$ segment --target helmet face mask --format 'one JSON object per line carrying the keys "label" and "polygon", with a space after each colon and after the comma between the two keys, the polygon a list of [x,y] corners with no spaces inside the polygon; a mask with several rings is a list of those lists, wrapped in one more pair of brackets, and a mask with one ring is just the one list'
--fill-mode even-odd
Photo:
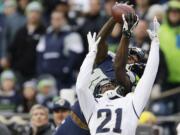
{"label": "helmet face mask", "polygon": [[[140,48],[134,47],[131,48],[129,48],[128,57],[128,59],[132,62],[130,64],[129,62],[128,65],[128,70],[132,71],[134,73],[139,77],[141,77],[144,71],[146,64],[144,63],[145,61],[145,55],[144,51]],[[133,60],[130,59],[134,59],[134,63]]]}
{"label": "helmet face mask", "polygon": [[94,90],[94,93],[93,94],[95,98],[99,98],[103,95],[102,94],[109,90],[112,90],[116,88],[116,84],[112,82],[112,81],[107,78],[102,80],[101,80],[97,85]]}
{"label": "helmet face mask", "polygon": [[139,75],[137,76],[141,78],[143,74],[144,70],[146,66],[146,64],[144,63],[133,63],[135,64],[130,64],[128,68],[128,69],[137,75]]}
{"label": "helmet face mask", "polygon": [[[133,56],[134,60],[134,63],[138,63],[144,61],[145,57],[144,59],[145,55],[145,54],[141,48],[136,47],[133,47],[129,48],[128,54],[128,58],[132,58]],[[131,62],[130,64],[132,64]]]}
{"label": "helmet face mask", "polygon": [[114,90],[116,87],[113,83],[109,82],[110,83],[104,84],[104,85],[100,87],[100,90],[101,94],[102,94],[109,90]]}
{"label": "helmet face mask", "polygon": [[[118,82],[114,80],[114,81],[109,80],[107,79],[108,80],[103,80],[96,86],[93,94],[95,98],[99,98],[102,97],[103,93],[105,93],[107,91],[111,90],[115,90],[117,94],[121,96],[125,96],[127,93],[124,87],[120,85],[119,84]],[[106,83],[104,82],[107,81]]]}

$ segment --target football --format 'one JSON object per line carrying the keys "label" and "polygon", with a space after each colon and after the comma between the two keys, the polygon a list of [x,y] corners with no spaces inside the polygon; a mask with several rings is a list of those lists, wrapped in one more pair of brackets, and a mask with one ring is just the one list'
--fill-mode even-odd
{"label": "football", "polygon": [[118,3],[120,4],[115,4],[112,8],[112,15],[114,19],[117,23],[121,23],[122,25],[123,21],[122,18],[122,14],[133,13],[135,14],[135,10],[133,9],[134,8],[129,5],[125,4]]}

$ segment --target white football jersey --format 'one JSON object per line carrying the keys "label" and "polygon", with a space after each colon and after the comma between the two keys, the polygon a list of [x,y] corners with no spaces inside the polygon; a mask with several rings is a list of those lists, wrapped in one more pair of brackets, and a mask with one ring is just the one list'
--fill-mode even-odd
{"label": "white football jersey", "polygon": [[136,87],[133,93],[131,93],[124,97],[120,97],[116,92],[116,90],[111,90],[104,93],[100,99],[95,99],[90,89],[91,79],[93,68],[94,62],[96,55],[96,51],[90,51],[87,55],[80,69],[76,84],[76,90],[80,105],[82,111],[89,126],[90,131],[92,135],[135,135],[135,131],[138,123],[138,116],[140,116],[149,99],[152,87],[154,83],[156,76],[158,68],[159,62],[159,40],[152,40],[151,47],[146,67],[143,74]]}
{"label": "white football jersey", "polygon": [[[138,117],[135,109],[133,103],[132,97],[133,93],[129,94],[125,97],[121,97],[115,96],[111,98],[110,98],[106,95],[105,95],[97,101],[97,103],[95,109],[92,114],[92,115],[89,120],[89,122],[88,124],[90,129],[91,135],[102,135],[100,134],[107,135],[134,135],[137,125]],[[104,94],[107,94],[112,91],[108,91]]]}

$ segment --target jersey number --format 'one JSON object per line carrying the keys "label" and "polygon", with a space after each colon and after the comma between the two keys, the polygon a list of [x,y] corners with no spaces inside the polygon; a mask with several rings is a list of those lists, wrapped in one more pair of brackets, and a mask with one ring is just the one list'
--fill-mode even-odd
{"label": "jersey number", "polygon": [[[96,133],[105,133],[110,131],[110,128],[105,128],[105,126],[111,119],[112,115],[112,111],[109,109],[102,109],[98,110],[97,114],[97,118],[98,118],[102,117],[102,113],[106,113],[104,114],[106,115],[104,120],[102,122],[98,127],[96,131]],[[119,108],[115,110],[116,116],[115,127],[113,128],[113,132],[117,133],[121,133],[121,128],[120,130],[121,125],[122,113],[122,109]]]}

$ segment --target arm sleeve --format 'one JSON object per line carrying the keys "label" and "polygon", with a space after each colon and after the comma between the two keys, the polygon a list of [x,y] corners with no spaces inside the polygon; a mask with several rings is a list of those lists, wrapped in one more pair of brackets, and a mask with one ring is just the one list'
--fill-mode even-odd
{"label": "arm sleeve", "polygon": [[66,46],[65,46],[67,49],[68,50],[78,54],[81,54],[84,50],[82,41],[81,36],[77,33],[74,32],[72,33],[65,38],[65,42],[64,40]]}
{"label": "arm sleeve", "polygon": [[156,76],[159,64],[159,43],[158,39],[154,39],[151,43],[151,47],[150,51],[149,56],[145,70],[142,77],[141,78],[135,90],[133,98],[133,105],[138,116],[140,115],[147,103],[149,99],[152,87],[154,83]]}
{"label": "arm sleeve", "polygon": [[96,102],[94,98],[92,93],[90,92],[89,88],[88,88],[90,84],[90,80],[93,67],[94,61],[96,56],[96,52],[89,52],[86,57],[80,69],[80,71],[77,79],[76,86],[76,90],[81,109],[85,117],[87,122],[88,122],[91,116],[93,111],[95,108],[95,104]]}
{"label": "arm sleeve", "polygon": [[44,35],[43,37],[41,37],[38,44],[37,43],[36,51],[39,52],[44,52],[46,47],[46,40]]}

